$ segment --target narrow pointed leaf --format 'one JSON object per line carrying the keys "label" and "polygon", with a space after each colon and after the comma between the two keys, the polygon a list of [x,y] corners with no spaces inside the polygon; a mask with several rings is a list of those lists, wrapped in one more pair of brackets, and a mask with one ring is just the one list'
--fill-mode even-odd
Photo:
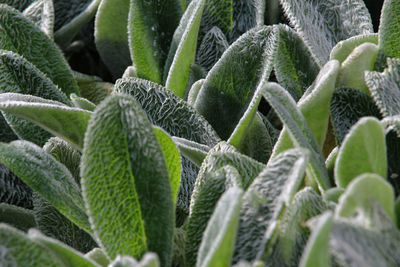
{"label": "narrow pointed leaf", "polygon": [[46,199],[68,218],[80,227],[90,232],[89,222],[86,214],[80,189],[68,169],[54,158],[39,147],[26,141],[14,141],[8,144],[0,143],[0,161],[8,167],[29,186],[40,194]]}
{"label": "narrow pointed leaf", "polygon": [[174,141],[180,152],[192,162],[196,164],[196,165],[200,167],[202,163],[210,149],[208,146],[197,143],[183,138],[176,137],[172,137],[173,142]]}
{"label": "narrow pointed leaf", "polygon": [[386,57],[395,58],[400,58],[400,30],[399,26],[400,12],[400,2],[395,0],[385,0],[384,3],[381,14],[379,28],[379,48],[382,49]]}
{"label": "narrow pointed leaf", "polygon": [[22,56],[36,66],[41,71],[47,75],[60,89],[68,95],[72,93],[79,94],[77,84],[73,78],[71,70],[61,52],[51,39],[49,39],[44,32],[40,31],[32,22],[17,11],[5,5],[0,5],[0,27],[0,49],[12,51]]}
{"label": "narrow pointed leaf", "polygon": [[307,0],[303,1],[291,0],[280,0],[284,10],[291,23],[302,37],[311,50],[320,66],[324,65],[327,61],[332,48],[340,41],[344,40],[356,35],[373,33],[372,21],[368,11],[363,1],[359,0],[350,1],[344,0]]}
{"label": "narrow pointed leaf", "polygon": [[23,15],[28,18],[38,26],[48,37],[52,39],[54,34],[54,6],[52,0],[39,0],[34,2],[30,5],[24,10]]}
{"label": "narrow pointed leaf", "polygon": [[207,225],[199,250],[196,266],[208,267],[209,266],[231,266],[231,259],[236,237],[236,231],[238,226],[241,203],[243,192],[240,188],[234,187],[229,189],[223,194],[218,202],[214,212]]}
{"label": "narrow pointed leaf", "polygon": [[72,94],[71,93],[70,98],[72,102],[75,107],[83,109],[89,111],[94,111],[94,110],[96,107],[96,105],[90,101],[85,98],[77,96],[76,94]]}
{"label": "narrow pointed leaf", "polygon": [[339,61],[341,63],[345,61],[348,56],[352,53],[355,48],[362,44],[367,42],[372,43],[378,45],[378,34],[374,33],[370,33],[368,34],[364,34],[351,37],[345,40],[341,41],[335,45],[330,54],[330,60],[335,59]]}
{"label": "narrow pointed leaf", "polygon": [[205,80],[203,79],[199,79],[201,80],[196,81],[191,87],[188,95],[187,102],[190,106],[194,107],[197,99],[198,93],[199,93],[201,88],[203,85]]}
{"label": "narrow pointed leaf", "polygon": [[189,75],[190,67],[194,62],[197,44],[197,39],[203,12],[206,0],[199,0],[191,2],[197,6],[193,9],[189,20],[185,26],[185,29],[180,41],[170,68],[166,82],[166,87],[173,92],[178,96],[182,98],[184,94]]}
{"label": "narrow pointed leaf", "polygon": [[334,170],[335,174],[335,180],[337,185],[344,188],[356,177],[364,173],[374,173],[386,178],[387,168],[386,146],[384,129],[383,128],[378,120],[372,117],[365,117],[358,121],[350,130],[350,131],[346,136],[339,150]]}
{"label": "narrow pointed leaf", "polygon": [[[168,265],[171,259],[174,216],[174,209],[170,181],[162,150],[158,142],[152,126],[138,103],[130,96],[115,95],[108,98],[97,107],[91,119],[86,133],[81,168],[83,194],[95,235],[111,259],[119,254],[140,257],[148,250],[157,252],[163,265]],[[110,231],[114,235],[109,235]]]}

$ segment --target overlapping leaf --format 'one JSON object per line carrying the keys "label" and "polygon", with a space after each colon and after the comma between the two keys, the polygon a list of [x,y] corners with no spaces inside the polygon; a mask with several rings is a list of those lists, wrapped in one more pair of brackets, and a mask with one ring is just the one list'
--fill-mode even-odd
{"label": "overlapping leaf", "polygon": [[399,21],[400,17],[400,5],[399,1],[393,0],[385,0],[382,10],[381,15],[379,27],[379,46],[383,51],[386,57],[396,58],[400,58],[400,25]]}
{"label": "overlapping leaf", "polygon": [[342,63],[352,52],[356,47],[362,44],[367,42],[372,43],[378,45],[378,34],[374,33],[370,33],[368,34],[364,34],[351,37],[345,40],[339,42],[335,45],[331,51],[330,56],[330,60],[335,59]]}
{"label": "overlapping leaf", "polygon": [[53,38],[54,32],[54,6],[52,0],[37,0],[30,5],[24,10],[23,14],[37,25],[49,38]]}

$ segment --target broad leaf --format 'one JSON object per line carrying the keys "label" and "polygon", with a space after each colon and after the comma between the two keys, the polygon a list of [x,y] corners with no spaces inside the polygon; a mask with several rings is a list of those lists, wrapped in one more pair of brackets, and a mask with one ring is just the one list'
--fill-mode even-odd
{"label": "broad leaf", "polygon": [[69,66],[68,65],[61,52],[51,39],[49,39],[44,32],[40,31],[32,22],[17,11],[5,5],[0,5],[0,49],[9,50],[19,54],[36,66],[41,71],[45,74],[68,95],[72,93],[79,94],[77,85],[73,77]]}
{"label": "broad leaf", "polygon": [[238,40],[226,51],[218,62],[209,72],[195,102],[195,107],[210,123],[216,130],[222,139],[227,139],[230,135],[245,112],[254,95],[257,87],[268,79],[272,68],[276,38],[272,27],[262,26],[253,29],[245,34]]}
{"label": "broad leaf", "polygon": [[310,48],[320,66],[324,65],[327,61],[332,48],[340,41],[344,40],[356,35],[373,33],[373,29],[371,19],[368,11],[363,1],[359,0],[348,1],[346,0],[307,0],[303,1],[291,0],[280,0],[284,10],[291,23],[299,33]]}
{"label": "broad leaf", "polygon": [[92,116],[86,133],[81,165],[81,170],[83,194],[94,233],[111,259],[115,258],[119,254],[140,257],[148,250],[157,252],[163,265],[168,265],[171,258],[174,216],[174,210],[171,187],[167,169],[162,150],[158,142],[152,126],[138,103],[131,96],[115,95],[109,97],[98,106]]}
{"label": "broad leaf", "polygon": [[14,141],[8,144],[0,143],[0,161],[8,167],[29,186],[40,194],[69,219],[76,224],[87,231],[91,232],[80,189],[68,169],[54,158],[39,147],[26,141]]}
{"label": "broad leaf", "polygon": [[386,57],[395,58],[400,58],[400,25],[399,21],[400,17],[400,2],[396,0],[385,0],[384,3],[381,14],[379,28],[379,48],[382,49]]}
{"label": "broad leaf", "polygon": [[52,0],[37,0],[30,5],[24,10],[23,15],[28,18],[35,23],[37,27],[41,29],[48,37],[52,39],[54,34],[54,6]]}
{"label": "broad leaf", "polygon": [[345,61],[348,56],[352,53],[355,48],[364,43],[369,42],[367,43],[372,43],[378,45],[378,34],[374,33],[368,33],[370,34],[366,34],[354,36],[347,39],[339,42],[335,45],[331,51],[330,56],[330,60],[336,59],[337,60],[341,63]]}
{"label": "broad leaf", "polygon": [[356,177],[364,173],[374,173],[386,178],[387,169],[386,146],[384,129],[383,128],[378,120],[372,117],[366,117],[359,120],[350,130],[346,136],[339,150],[335,166],[335,180],[337,185],[344,188]]}
{"label": "broad leaf", "polygon": [[95,39],[96,47],[102,59],[112,74],[114,79],[120,78],[124,72],[126,68],[132,64],[129,47],[127,30],[130,2],[129,0],[102,0],[98,8],[95,20]]}
{"label": "broad leaf", "polygon": [[198,253],[196,266],[208,267],[209,266],[231,266],[231,259],[236,237],[236,231],[238,226],[241,203],[243,192],[240,188],[234,187],[227,190],[221,197],[207,225]]}
{"label": "broad leaf", "polygon": [[129,9],[128,30],[129,47],[132,60],[136,68],[137,74],[139,78],[143,78],[161,84],[164,64],[167,57],[170,45],[174,32],[178,25],[182,14],[182,7],[179,0],[155,0],[151,1],[137,0],[131,0]]}
{"label": "broad leaf", "polygon": [[27,231],[31,228],[37,227],[37,224],[34,217],[32,210],[22,208],[17,206],[11,205],[4,203],[0,203],[0,222],[5,223],[6,223],[23,231]]}
{"label": "broad leaf", "polygon": [[81,27],[90,21],[94,16],[101,1],[102,0],[54,0],[55,18],[55,31],[54,36],[55,42],[59,45],[64,48],[72,41],[76,34],[80,31]]}
{"label": "broad leaf", "polygon": [[240,220],[237,239],[235,246],[234,262],[241,260],[253,261],[259,253],[263,250],[267,241],[264,237],[269,229],[274,227],[274,222],[281,216],[285,206],[289,205],[294,195],[298,189],[303,179],[308,163],[309,154],[305,150],[299,149],[294,149],[285,152],[277,157],[271,160],[259,175],[254,180],[243,196],[243,204],[240,213]]}
{"label": "broad leaf", "polygon": [[175,52],[174,58],[171,64],[166,82],[166,87],[173,92],[178,96],[182,98],[185,92],[185,90],[188,80],[190,69],[190,67],[194,62],[197,44],[197,39],[203,12],[205,6],[206,0],[200,0],[196,1],[192,1],[191,5],[196,5],[193,9],[189,7],[187,12],[190,11],[190,17],[188,21],[184,20],[185,25],[179,25],[179,27],[185,28],[180,40],[179,44]]}

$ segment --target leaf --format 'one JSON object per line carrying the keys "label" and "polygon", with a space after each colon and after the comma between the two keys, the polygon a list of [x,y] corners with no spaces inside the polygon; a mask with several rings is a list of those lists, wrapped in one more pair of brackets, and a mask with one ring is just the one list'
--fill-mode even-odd
{"label": "leaf", "polygon": [[238,227],[241,204],[241,200],[243,195],[243,190],[234,186],[233,188],[227,190],[221,197],[208,223],[199,249],[196,266],[231,266],[231,259],[235,242],[237,226]]}
{"label": "leaf", "polygon": [[350,1],[344,0],[337,1],[335,0],[307,0],[303,1],[289,0],[280,0],[282,7],[290,22],[303,39],[310,48],[317,62],[321,66],[327,62],[330,53],[335,44],[341,41],[357,35],[373,33],[373,29],[370,15],[363,1],[359,0]]}
{"label": "leaf", "polygon": [[128,34],[130,54],[134,65],[135,65],[138,77],[152,81],[160,84],[162,80],[162,70],[167,57],[170,45],[174,32],[178,25],[182,12],[182,7],[179,0],[159,0],[153,1],[135,0],[131,0],[130,4],[128,24]]}
{"label": "leaf", "polygon": [[17,206],[11,205],[4,203],[0,203],[0,222],[5,223],[6,223],[23,231],[26,231],[37,226],[33,213],[31,210],[22,208]]}
{"label": "leaf", "polygon": [[77,96],[76,94],[72,94],[71,93],[70,98],[72,102],[75,107],[83,109],[89,111],[94,111],[94,110],[96,107],[96,105],[90,101],[85,98]]}
{"label": "leaf", "polygon": [[378,35],[379,33],[379,47],[384,53],[386,57],[395,58],[400,58],[400,47],[399,43],[400,33],[399,27],[400,7],[400,3],[395,0],[385,0],[382,9],[381,14]]}
{"label": "leaf", "polygon": [[206,0],[205,10],[201,20],[200,30],[199,35],[201,41],[205,35],[214,27],[218,27],[222,31],[225,36],[232,36],[232,32],[234,24],[234,17],[233,10],[234,0]]}
{"label": "leaf", "polygon": [[45,248],[41,246],[35,242],[31,240],[22,232],[4,224],[0,224],[0,247],[2,254],[0,261],[4,266],[31,266],[35,267],[42,266],[62,266],[62,263],[56,258]]}
{"label": "leaf", "polygon": [[[277,84],[273,83],[267,83],[262,93],[266,99],[273,108],[285,125],[287,132],[297,147],[302,147],[308,149],[310,152],[310,165],[312,174],[319,187],[323,190],[330,188],[330,183],[327,171],[320,150],[313,134],[310,129],[306,120],[297,107],[295,102],[285,90]],[[275,157],[279,153],[276,151],[285,151],[285,149],[280,149],[280,141],[283,145],[287,144],[281,133],[280,139],[275,146],[273,154],[271,158]],[[315,92],[310,94],[310,98],[306,99],[304,103],[310,104],[320,98],[320,91],[316,90]],[[326,88],[322,84],[320,88]],[[312,107],[309,104],[309,109]],[[321,83],[324,84],[325,80]]]}
{"label": "leaf", "polygon": [[8,50],[19,54],[34,65],[47,76],[68,95],[72,93],[79,94],[77,85],[73,78],[70,68],[68,65],[61,52],[57,47],[52,40],[51,40],[30,21],[17,11],[5,5],[0,5],[0,27],[0,49]]}
{"label": "leaf", "polygon": [[216,62],[220,59],[222,55],[229,46],[229,44],[224,34],[218,26],[214,26],[205,34],[199,46],[198,51],[196,57],[196,62],[204,68],[207,72],[212,69]]}
{"label": "leaf", "polygon": [[124,256],[118,255],[116,259],[111,263],[107,266],[112,267],[159,267],[160,263],[157,254],[151,252],[147,252],[143,257],[141,261],[139,262],[135,259],[129,256]]}
{"label": "leaf", "polygon": [[367,42],[360,45],[354,49],[342,64],[337,80],[337,87],[349,87],[361,90],[368,94],[370,94],[364,78],[364,72],[373,70],[378,54],[379,49],[377,45]]}
{"label": "leaf", "polygon": [[337,185],[344,188],[356,177],[364,173],[374,173],[386,178],[387,167],[386,148],[385,135],[384,130],[378,120],[372,117],[364,117],[357,122],[350,130],[346,136],[339,150],[334,170],[335,176],[335,181]]}
{"label": "leaf", "polygon": [[172,139],[175,143],[181,154],[186,157],[192,162],[196,164],[197,166],[201,166],[201,165],[203,161],[210,149],[208,146],[197,143],[183,138],[176,137],[172,137]]}
{"label": "leaf", "polygon": [[298,34],[292,29],[289,26],[280,24],[281,25],[275,25],[279,33],[279,42],[276,59],[274,67],[276,77],[280,85],[289,91],[289,92],[296,101],[300,98],[309,86],[310,86],[317,76],[320,68],[312,56],[308,48]]}
{"label": "leaf", "polygon": [[47,131],[66,140],[79,149],[83,148],[84,135],[92,112],[77,108],[69,107],[61,103],[47,103],[41,99],[36,97],[13,94],[2,94],[0,97],[0,108],[2,111],[35,123]]}
{"label": "leaf", "polygon": [[0,0],[0,3],[3,3],[13,7],[21,11],[28,7],[29,5],[35,1],[36,0]]}
{"label": "leaf", "polygon": [[112,74],[114,79],[121,77],[127,67],[132,64],[129,47],[127,30],[130,1],[126,0],[101,0],[95,19],[95,42],[97,50],[102,60]]}
{"label": "leaf", "polygon": [[111,259],[115,258],[118,254],[136,257],[141,257],[147,250],[156,252],[159,256],[162,264],[167,265],[171,258],[174,216],[174,210],[171,187],[167,169],[162,150],[158,142],[152,126],[138,103],[131,96],[115,95],[109,97],[98,106],[92,116],[86,133],[83,153],[81,162],[82,190],[93,230],[96,237]]}
{"label": "leaf", "polygon": [[195,266],[203,263],[198,261],[199,257],[199,250],[207,225],[215,210],[218,201],[226,190],[233,186],[240,186],[240,181],[241,177],[236,168],[229,165],[226,165],[211,173],[207,174],[203,183],[197,192],[196,197],[192,197],[191,209],[189,218],[187,223],[185,252],[186,254],[186,261],[188,266]]}
{"label": "leaf", "polygon": [[28,18],[50,38],[52,39],[54,34],[54,6],[52,0],[37,0],[31,4],[24,10],[23,15]]}
{"label": "leaf", "polygon": [[14,140],[19,139],[8,124],[4,117],[0,111],[0,142],[10,142]]}
{"label": "leaf", "polygon": [[201,79],[197,81],[191,86],[191,87],[188,94],[187,101],[188,104],[193,107],[195,106],[195,103],[197,99],[198,94],[200,91],[200,90],[204,83],[205,79]]}
{"label": "leaf", "polygon": [[242,35],[251,29],[257,26],[263,25],[264,19],[263,9],[264,1],[260,0],[233,0],[233,31],[231,41],[235,41],[237,39]]}
{"label": "leaf", "polygon": [[364,174],[357,176],[347,187],[345,191],[340,198],[338,205],[335,211],[337,216],[344,217],[365,216],[364,219],[365,223],[369,223],[366,219],[376,203],[380,205],[394,224],[396,220],[394,212],[394,206],[395,198],[393,189],[390,184],[386,182],[384,178],[374,173],[364,173]]}
{"label": "leaf", "polygon": [[276,46],[275,35],[272,26],[261,26],[253,29],[245,34],[233,44],[230,47],[208,74],[204,83],[198,94],[195,104],[195,108],[204,116],[215,129],[222,139],[226,140],[230,136],[236,125],[245,112],[254,95],[256,88],[267,80],[271,72],[274,59],[274,50]]}
{"label": "leaf", "polygon": [[171,137],[162,129],[158,127],[153,127],[158,141],[161,147],[163,154],[168,171],[172,192],[172,196],[174,204],[176,204],[177,200],[178,191],[180,186],[181,170],[181,159],[179,151]]}
{"label": "leaf", "polygon": [[270,160],[268,164],[254,180],[244,194],[242,207],[240,213],[240,219],[234,257],[233,261],[236,263],[240,260],[254,261],[258,253],[262,252],[267,241],[264,237],[271,227],[274,227],[274,223],[282,214],[284,207],[288,205],[302,182],[308,162],[309,155],[306,150],[298,149],[294,149],[285,152],[274,159]]}
{"label": "leaf", "polygon": [[330,56],[330,60],[336,59],[337,60],[341,63],[343,63],[346,59],[353,51],[355,48],[364,43],[372,43],[378,45],[378,34],[376,33],[367,33],[369,34],[364,34],[351,37],[345,40],[339,42],[335,45],[331,51]]}
{"label": "leaf", "polygon": [[381,117],[379,110],[376,106],[372,98],[361,90],[349,88],[343,88],[336,90],[333,94],[330,108],[331,120],[338,145],[342,144],[343,140],[351,128],[357,121],[363,117],[368,116],[373,116],[379,119]]}
{"label": "leaf", "polygon": [[166,87],[173,92],[178,96],[182,98],[183,97],[188,79],[191,64],[193,64],[195,57],[197,43],[197,39],[204,8],[205,6],[206,0],[198,0],[191,3],[193,5],[197,5],[193,9],[189,8],[191,12],[189,21],[185,21],[185,25],[180,25],[180,27],[185,27],[184,33],[183,33],[178,46],[176,50],[175,55],[170,67],[166,82]]}
{"label": "leaf", "polygon": [[14,141],[8,144],[0,143],[0,161],[8,167],[30,187],[39,193],[64,215],[73,222],[90,233],[91,232],[81,193],[79,186],[75,182],[71,174],[65,166],[58,162],[55,158],[48,154],[39,147],[27,141]]}
{"label": "leaf", "polygon": [[82,254],[68,247],[59,241],[50,238],[45,236],[41,233],[35,229],[31,229],[28,233],[28,238],[39,244],[52,254],[55,258],[61,262],[66,266],[87,267],[93,267],[100,266],[93,261],[87,258]]}
{"label": "leaf", "polygon": [[85,256],[90,259],[98,263],[99,265],[104,266],[108,266],[110,262],[103,250],[99,248],[94,248],[94,249],[87,253]]}
{"label": "leaf", "polygon": [[80,30],[82,26],[89,22],[95,15],[101,0],[54,0],[55,18],[56,16],[55,25],[55,31],[54,38],[56,43],[62,47],[66,48]]}
{"label": "leaf", "polygon": [[331,232],[332,224],[333,217],[331,212],[324,212],[311,226],[312,232],[310,237],[305,248],[299,265],[301,267],[329,266],[331,265],[330,254],[329,241]]}
{"label": "leaf", "polygon": [[[388,58],[387,60],[388,68],[381,73],[377,72],[366,72],[365,77],[366,83],[377,106],[378,106],[383,117],[387,117],[391,116],[400,115],[400,72],[400,59],[392,59]],[[395,127],[396,131],[399,135],[400,131],[399,127]]]}

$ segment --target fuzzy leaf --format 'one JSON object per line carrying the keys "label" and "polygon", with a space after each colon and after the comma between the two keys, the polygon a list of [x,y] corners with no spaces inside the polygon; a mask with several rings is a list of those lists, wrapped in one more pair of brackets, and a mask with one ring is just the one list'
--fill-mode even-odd
{"label": "fuzzy leaf", "polygon": [[190,66],[194,63],[195,56],[197,43],[197,39],[204,8],[205,6],[206,0],[200,0],[196,1],[192,1],[191,5],[197,5],[193,9],[189,8],[188,10],[191,11],[190,18],[187,22],[184,20],[186,24],[184,25],[179,25],[179,27],[186,27],[183,33],[178,46],[176,50],[175,55],[170,68],[166,82],[166,87],[173,92],[178,96],[182,98],[183,97],[188,80],[190,70]]}
{"label": "fuzzy leaf", "polygon": [[337,60],[341,63],[345,61],[348,56],[352,53],[355,48],[364,43],[369,42],[367,43],[372,43],[378,45],[378,34],[374,33],[368,33],[370,34],[365,34],[354,36],[342,41],[338,42],[331,51],[330,56],[330,60],[334,60],[333,59]]}
{"label": "fuzzy leaf", "polygon": [[41,71],[47,75],[60,89],[68,95],[72,93],[79,94],[78,88],[71,71],[61,52],[51,39],[49,39],[44,32],[40,31],[32,22],[17,11],[5,5],[0,5],[0,49],[12,51],[22,56],[36,66]]}
{"label": "fuzzy leaf", "polygon": [[400,31],[399,27],[400,11],[400,2],[396,0],[385,0],[383,5],[380,19],[379,30],[379,47],[384,53],[386,57],[395,58],[400,58]]}
{"label": "fuzzy leaf", "polygon": [[175,143],[179,150],[181,154],[189,159],[198,166],[201,166],[202,163],[210,149],[208,146],[197,143],[183,138],[176,137],[172,137],[172,139]]}
{"label": "fuzzy leaf", "polygon": [[316,62],[313,58],[308,48],[298,34],[291,28],[286,25],[281,24],[274,26],[278,29],[279,35],[279,42],[276,59],[274,67],[276,77],[281,86],[288,90],[294,99],[297,101],[316,78],[320,69]]}
{"label": "fuzzy leaf", "polygon": [[14,141],[8,144],[0,143],[0,161],[8,167],[29,186],[34,190],[38,192],[68,218],[86,231],[90,232],[90,228],[83,201],[80,188],[75,182],[71,174],[65,166],[60,163],[53,157],[37,146],[26,141]]}
{"label": "fuzzy leaf", "polygon": [[347,1],[349,0],[307,0],[303,1],[291,0],[280,0],[284,10],[291,23],[299,33],[311,50],[314,55],[316,60],[320,66],[324,65],[327,61],[332,48],[340,41],[344,40],[356,35],[373,33],[372,21],[368,11],[363,1],[359,0]]}
{"label": "fuzzy leaf", "polygon": [[339,150],[334,170],[335,174],[335,180],[337,185],[344,188],[356,177],[364,173],[374,173],[386,178],[387,166],[385,134],[383,128],[378,120],[372,117],[366,117],[359,120],[350,130],[346,136]]}
{"label": "fuzzy leaf", "polygon": [[193,83],[193,84],[190,89],[188,95],[187,102],[190,106],[194,107],[197,99],[198,94],[200,91],[200,90],[204,83],[205,79],[201,79]]}
{"label": "fuzzy leaf", "polygon": [[22,11],[27,8],[30,4],[31,4],[36,0],[0,0],[0,3],[3,3],[13,7],[18,10]]}
{"label": "fuzzy leaf", "polygon": [[236,237],[236,232],[238,225],[243,192],[240,188],[234,187],[229,189],[222,195],[215,208],[215,210],[208,223],[199,249],[196,266],[208,267],[215,266],[231,266],[231,259]]}
{"label": "fuzzy leaf", "polygon": [[48,37],[52,39],[54,34],[54,6],[52,0],[37,0],[30,5],[24,10],[23,15],[28,18],[35,23],[37,27],[41,29]]}
{"label": "fuzzy leaf", "polygon": [[[172,194],[167,168],[162,151],[152,127],[140,105],[130,96],[115,95],[109,97],[98,106],[92,116],[86,133],[83,153],[81,162],[81,172],[83,193],[94,233],[111,259],[115,258],[119,254],[141,257],[147,249],[157,252],[163,265],[168,265],[171,259],[174,213]],[[114,235],[109,235],[110,231]]]}
{"label": "fuzzy leaf", "polygon": [[303,179],[308,163],[308,159],[309,155],[306,150],[298,149],[294,149],[285,152],[277,157],[271,160],[259,175],[254,180],[243,197],[243,204],[240,213],[240,220],[237,239],[235,246],[234,262],[241,260],[253,261],[256,257],[263,249],[267,241],[264,237],[269,229],[274,227],[274,221],[281,217],[284,207],[288,206]]}
{"label": "fuzzy leaf", "polygon": [[195,107],[210,123],[216,130],[222,139],[228,139],[236,125],[245,112],[254,95],[257,87],[265,82],[269,77],[274,59],[274,49],[276,48],[275,35],[271,26],[264,26],[253,29],[245,34],[233,44],[229,48],[218,62],[208,74],[195,102]]}
{"label": "fuzzy leaf", "polygon": [[222,31],[225,36],[232,36],[232,32],[234,23],[233,18],[234,18],[233,13],[233,6],[235,1],[231,0],[206,0],[206,3],[203,17],[202,17],[199,35],[201,41],[205,35],[214,27],[218,27]]}
{"label": "fuzzy leaf", "polygon": [[55,42],[59,45],[64,48],[72,41],[76,34],[80,31],[81,27],[90,21],[94,16],[101,1],[102,0],[54,0],[55,18],[55,32],[54,36]]}
{"label": "fuzzy leaf", "polygon": [[182,6],[179,0],[155,0],[151,1],[137,0],[130,0],[128,27],[128,34],[130,54],[134,65],[135,65],[138,77],[152,81],[161,84],[164,64],[167,57],[170,45],[174,32],[178,25],[182,14]]}
{"label": "fuzzy leaf", "polygon": [[37,224],[34,217],[32,210],[22,208],[17,206],[11,205],[4,203],[0,203],[0,222],[5,223],[6,223],[23,231],[27,231],[31,228],[37,227]]}
{"label": "fuzzy leaf", "polygon": [[70,98],[72,102],[75,107],[83,109],[89,111],[94,111],[94,110],[96,107],[96,105],[90,101],[85,98],[77,96],[76,94],[72,94],[71,93]]}
{"label": "fuzzy leaf", "polygon": [[251,29],[257,26],[263,25],[264,19],[264,8],[265,2],[262,0],[233,0],[233,31],[232,35],[231,40],[234,41],[242,35]]}

